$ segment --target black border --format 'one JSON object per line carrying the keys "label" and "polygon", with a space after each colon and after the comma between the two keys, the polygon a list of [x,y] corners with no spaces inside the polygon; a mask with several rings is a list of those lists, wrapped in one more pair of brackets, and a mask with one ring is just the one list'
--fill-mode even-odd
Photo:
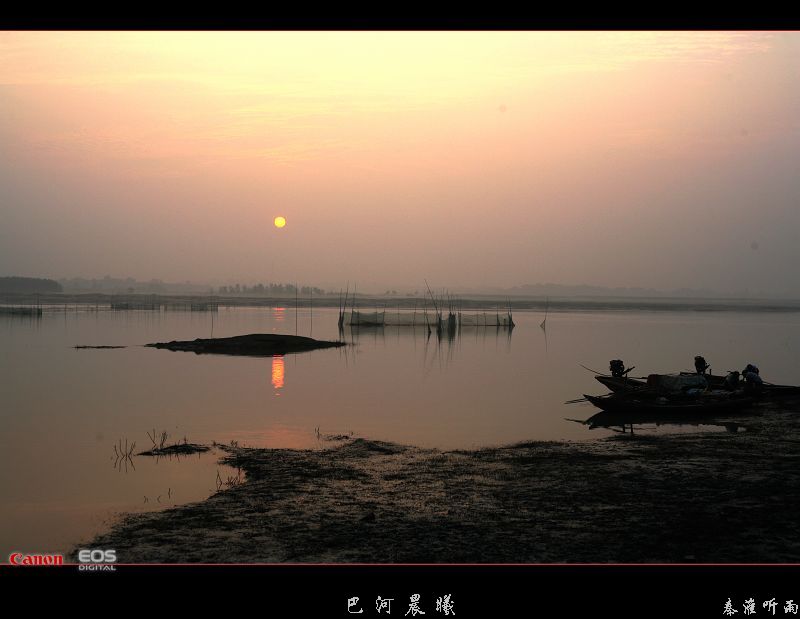
{"label": "black border", "polygon": [[[358,595],[365,602],[363,617],[379,615],[365,603],[377,595],[396,599],[391,615],[403,617],[410,593],[421,593],[427,619],[444,616],[430,607],[436,595],[452,593],[457,617],[533,616],[720,616],[729,597],[742,618],[742,602],[753,597],[757,603],[756,615],[770,616],[760,603],[775,596],[779,604],[776,615],[784,616],[783,605],[789,598],[800,604],[800,565],[346,565],[116,566],[116,572],[81,573],[76,566],[33,568],[0,565],[0,581],[15,585],[30,585],[53,592],[62,584],[69,593],[102,589],[125,599],[151,602],[154,597],[187,595],[191,601],[228,602],[235,597],[267,615],[347,617],[346,598]],[[800,8],[757,14],[740,5],[738,15],[729,8],[705,13],[695,8],[682,14],[671,8],[652,13],[623,11],[539,8],[529,13],[436,13],[403,7],[385,15],[376,9],[322,14],[307,6],[304,11],[269,8],[259,10],[222,8],[220,12],[201,14],[198,8],[182,11],[132,9],[129,13],[79,11],[66,5],[57,10],[5,9],[0,17],[1,30],[477,30],[800,30]]]}
{"label": "black border", "polygon": [[375,611],[375,597],[393,598],[392,616],[405,616],[411,594],[420,593],[424,619],[446,616],[435,609],[435,598],[451,594],[456,617],[552,616],[675,617],[720,617],[729,598],[739,617],[744,616],[744,601],[755,599],[757,616],[773,616],[761,604],[774,598],[778,606],[775,616],[788,616],[783,611],[788,599],[800,605],[800,565],[362,565],[196,565],[116,566],[116,572],[83,573],[75,566],[29,568],[0,566],[0,579],[10,585],[32,584],[53,593],[61,586],[70,593],[102,591],[125,599],[141,595],[150,602],[164,594],[174,601],[228,603],[239,601],[269,616],[349,617],[347,599],[359,596],[360,618],[386,616]]}
{"label": "black border", "polygon": [[721,8],[693,6],[682,9],[678,6],[653,6],[633,8],[555,4],[531,4],[524,8],[495,4],[484,9],[455,6],[373,5],[361,7],[283,5],[266,3],[247,7],[234,5],[214,6],[196,4],[189,7],[119,6],[116,12],[107,6],[99,9],[65,4],[34,10],[29,5],[5,7],[0,15],[0,30],[388,30],[730,30],[800,30],[800,7],[788,5],[777,9],[740,5]]}

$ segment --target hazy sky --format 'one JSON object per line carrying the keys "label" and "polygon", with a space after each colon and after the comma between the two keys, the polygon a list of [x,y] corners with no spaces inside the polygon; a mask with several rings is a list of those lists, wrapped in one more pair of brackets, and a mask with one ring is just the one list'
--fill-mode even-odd
{"label": "hazy sky", "polygon": [[[507,286],[541,282],[662,288],[707,287],[724,292],[746,289],[800,295],[800,33],[714,32],[308,32],[0,32],[0,275],[118,277],[215,282],[295,281],[329,287],[357,281],[360,287],[423,287],[424,277],[436,287]],[[288,220],[285,229],[272,226],[279,214]]]}

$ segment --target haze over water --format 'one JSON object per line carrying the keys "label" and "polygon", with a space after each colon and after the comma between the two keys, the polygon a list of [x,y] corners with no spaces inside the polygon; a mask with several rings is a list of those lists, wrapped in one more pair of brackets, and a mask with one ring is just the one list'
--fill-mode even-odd
{"label": "haze over water", "polygon": [[[800,158],[800,34],[778,32],[0,32],[0,264],[5,274],[51,277],[123,277],[219,283],[267,281],[298,282],[336,289],[356,280],[364,291],[418,286],[423,277],[449,287],[513,286],[541,282],[666,289],[703,288],[729,293],[800,296],[794,265],[800,260],[797,162]],[[284,215],[287,226],[279,231],[271,222]]]}

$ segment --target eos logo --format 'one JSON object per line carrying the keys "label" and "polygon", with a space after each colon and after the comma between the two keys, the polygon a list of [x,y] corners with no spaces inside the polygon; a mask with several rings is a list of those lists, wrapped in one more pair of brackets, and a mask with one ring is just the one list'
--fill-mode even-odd
{"label": "eos logo", "polygon": [[78,571],[116,571],[114,566],[109,564],[115,563],[117,559],[115,550],[83,549],[78,552],[78,559],[81,564]]}

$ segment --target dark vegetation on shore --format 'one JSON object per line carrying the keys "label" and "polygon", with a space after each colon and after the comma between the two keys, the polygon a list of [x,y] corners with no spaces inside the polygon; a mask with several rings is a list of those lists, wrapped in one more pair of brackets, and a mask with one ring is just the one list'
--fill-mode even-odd
{"label": "dark vegetation on shore", "polygon": [[90,542],[97,547],[114,547],[124,562],[454,562],[512,562],[535,563],[570,562],[797,562],[800,558],[800,519],[795,508],[800,502],[800,434],[796,414],[786,408],[743,422],[748,432],[665,435],[624,434],[582,443],[537,442],[468,451],[439,451],[361,439],[348,439],[334,448],[319,450],[257,449],[229,446],[223,462],[244,471],[247,479],[198,503],[157,512],[124,516],[110,531]]}
{"label": "dark vegetation on shore", "polygon": [[161,447],[155,447],[149,450],[138,453],[139,456],[159,456],[182,455],[188,455],[207,452],[210,448],[208,446],[194,443],[178,443]]}
{"label": "dark vegetation on shore", "polygon": [[11,276],[12,277],[0,277],[0,293],[23,294],[52,293],[60,293],[63,289],[59,283],[51,279],[35,278]]}
{"label": "dark vegetation on shore", "polygon": [[152,444],[152,448],[138,453],[137,456],[153,456],[157,457],[166,456],[174,456],[197,454],[206,452],[210,450],[210,446],[199,444],[189,443],[186,437],[183,437],[183,441],[176,441],[172,443],[168,443],[169,435],[166,431],[162,431],[159,435],[154,428],[152,432],[148,431],[147,435]]}
{"label": "dark vegetation on shore", "polygon": [[128,346],[116,345],[77,345],[73,347],[76,349],[120,349],[125,348]]}
{"label": "dark vegetation on shore", "polygon": [[145,346],[174,351],[193,352],[197,354],[216,354],[250,356],[272,356],[318,349],[345,346],[344,342],[323,341],[301,336],[273,334],[250,334],[225,338],[197,339],[190,341],[173,341],[165,343],[152,343]]}

